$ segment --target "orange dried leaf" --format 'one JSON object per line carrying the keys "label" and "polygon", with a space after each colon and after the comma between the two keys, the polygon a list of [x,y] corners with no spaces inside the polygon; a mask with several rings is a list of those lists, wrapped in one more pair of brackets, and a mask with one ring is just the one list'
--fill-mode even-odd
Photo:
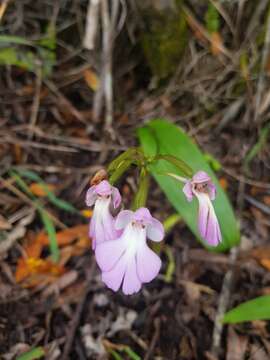
{"label": "orange dried leaf", "polygon": [[89,209],[83,209],[85,210],[81,210],[80,212],[83,216],[87,218],[91,218],[93,213],[93,211]]}
{"label": "orange dried leaf", "polygon": [[[32,183],[29,187],[30,190],[35,196],[40,197],[45,197],[47,194],[44,188],[45,187],[38,183]],[[56,186],[55,185],[49,184],[47,186],[46,184],[48,191],[54,192],[56,188]]]}
{"label": "orange dried leaf", "polygon": [[261,265],[265,268],[270,271],[270,258],[266,259],[268,258],[264,258],[260,260]]}
{"label": "orange dried leaf", "polygon": [[[88,235],[88,225],[86,224],[82,224],[84,225],[79,225],[57,232],[56,236],[57,242],[60,247],[63,246],[67,245],[73,242],[77,239],[81,237],[87,237]],[[48,236],[44,236],[42,240],[44,245],[49,245],[49,240]]]}
{"label": "orange dried leaf", "polygon": [[218,32],[215,32],[211,33],[211,51],[214,56],[220,55],[219,54],[223,51],[221,51],[223,44],[223,42],[221,36]]}
{"label": "orange dried leaf", "polygon": [[186,19],[189,26],[193,32],[195,37],[201,42],[205,43],[206,41],[205,31],[203,28],[191,14],[186,14]]}
{"label": "orange dried leaf", "polygon": [[94,71],[90,69],[86,69],[84,72],[84,78],[87,84],[93,91],[97,91],[100,85],[100,81],[98,77]]}
{"label": "orange dried leaf", "polygon": [[264,203],[269,206],[270,206],[270,196],[269,195],[265,195],[263,198]]}
{"label": "orange dried leaf", "polygon": [[14,144],[13,146],[13,150],[16,164],[20,164],[22,161],[23,152],[22,151],[22,147],[18,144]]}
{"label": "orange dried leaf", "polygon": [[268,270],[270,270],[270,247],[259,247],[252,250],[250,255],[255,259],[264,267]]}
{"label": "orange dried leaf", "polygon": [[228,182],[226,178],[221,178],[220,177],[219,182],[221,186],[224,190],[227,190],[228,186]]}
{"label": "orange dried leaf", "polygon": [[25,279],[30,277],[34,275],[47,275],[52,276],[56,278],[63,274],[65,272],[65,268],[62,266],[53,262],[49,259],[43,259],[31,257],[30,257],[26,259],[19,259],[16,271],[15,278],[17,283],[24,281]]}

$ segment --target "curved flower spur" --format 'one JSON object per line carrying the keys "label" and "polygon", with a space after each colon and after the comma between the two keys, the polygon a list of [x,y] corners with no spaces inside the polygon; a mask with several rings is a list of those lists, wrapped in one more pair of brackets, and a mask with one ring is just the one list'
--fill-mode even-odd
{"label": "curved flower spur", "polygon": [[115,209],[118,208],[121,202],[121,196],[118,189],[110,184],[107,180],[103,180],[96,185],[91,186],[88,190],[86,196],[86,202],[87,206],[94,206],[93,214],[90,223],[89,234],[92,239],[92,249],[95,250],[97,245],[103,242],[115,239],[119,236],[119,232],[115,228],[114,223],[115,221],[110,211],[111,204]]}
{"label": "curved flower spur", "polygon": [[199,232],[202,237],[209,245],[213,246],[217,246],[222,240],[220,228],[215,212],[214,208],[211,201],[215,199],[216,195],[216,188],[211,179],[207,173],[203,171],[198,171],[192,178],[191,180],[187,180],[183,188],[183,191],[188,201],[192,201],[194,194],[198,200],[199,204],[198,221],[198,226]]}
{"label": "curved flower spur", "polygon": [[156,242],[160,242],[164,236],[164,230],[163,226],[159,221],[152,217],[148,209],[142,207],[136,211],[124,210],[119,213],[116,219],[115,228],[123,231],[121,236],[117,240],[107,241],[98,245],[96,249],[96,259],[98,264],[102,271],[102,280],[108,287],[114,291],[118,291],[121,286],[124,294],[129,295],[136,293],[140,290],[143,283],[147,283],[153,280],[159,272],[161,267],[161,261],[157,254],[150,249],[146,242],[146,237]]}

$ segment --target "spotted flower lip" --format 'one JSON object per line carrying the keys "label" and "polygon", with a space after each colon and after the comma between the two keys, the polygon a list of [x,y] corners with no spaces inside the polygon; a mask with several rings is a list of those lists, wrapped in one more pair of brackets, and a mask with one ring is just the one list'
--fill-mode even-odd
{"label": "spotted flower lip", "polygon": [[121,202],[121,196],[118,189],[115,187],[111,186],[107,180],[102,180],[98,185],[94,185],[89,188],[86,195],[86,202],[87,206],[94,206],[93,214],[90,222],[89,235],[92,240],[92,248],[95,250],[97,244],[117,238],[119,236],[119,232],[116,230],[114,225],[115,221],[110,211],[111,202],[114,208],[118,208]]}
{"label": "spotted flower lip", "polygon": [[116,219],[115,226],[117,230],[123,231],[120,237],[116,240],[103,242],[97,246],[95,254],[97,262],[102,272],[102,280],[109,288],[116,292],[122,286],[123,293],[127,295],[131,295],[138,292],[141,288],[143,283],[151,282],[155,278],[159,272],[161,267],[161,261],[157,254],[150,249],[146,242],[146,237],[156,242],[160,242],[164,236],[164,230],[163,226],[157,219],[153,218],[147,208],[140,208],[136,211],[124,210],[119,213]]}
{"label": "spotted flower lip", "polygon": [[194,195],[198,199],[199,205],[198,222],[198,226],[199,232],[202,237],[209,245],[213,246],[217,246],[222,240],[222,238],[219,223],[215,213],[215,211],[211,201],[215,199],[216,195],[216,188],[211,179],[207,173],[203,171],[198,171],[192,178],[191,180],[187,180],[183,188],[183,191],[188,201],[192,201]]}

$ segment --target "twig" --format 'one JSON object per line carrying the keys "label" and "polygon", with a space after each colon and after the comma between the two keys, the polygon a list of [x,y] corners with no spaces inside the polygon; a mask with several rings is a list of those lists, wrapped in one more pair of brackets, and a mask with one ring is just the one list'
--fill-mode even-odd
{"label": "twig", "polygon": [[257,89],[257,93],[255,103],[255,110],[254,119],[256,123],[259,120],[260,116],[259,116],[262,97],[263,92],[265,87],[265,69],[269,58],[270,48],[270,13],[268,12],[267,22],[265,36],[264,46],[262,54],[261,68],[260,71],[258,84]]}
{"label": "twig", "polygon": [[[13,185],[11,183],[0,176],[0,184],[2,183],[3,186],[16,195],[20,198],[26,203],[30,205],[32,207],[36,209],[38,209],[37,203],[36,205],[35,202],[30,199],[22,192]],[[66,227],[65,225],[46,209],[43,209],[44,213],[45,211],[48,217],[49,216],[61,229],[65,229]]]}
{"label": "twig", "polygon": [[[36,125],[37,121],[38,114],[40,103],[40,97],[42,81],[42,74],[41,63],[37,64],[36,79],[35,93],[32,106],[30,120],[30,127],[34,127]],[[28,138],[30,141],[33,137],[33,133],[32,133],[30,134],[29,134]]]}
{"label": "twig", "polygon": [[85,48],[89,50],[93,50],[95,46],[95,39],[97,34],[98,26],[99,14],[100,0],[89,0],[87,15],[86,20],[86,25],[85,36],[83,44]]}
{"label": "twig", "polygon": [[1,21],[6,10],[9,2],[11,0],[3,0],[2,4],[0,6],[0,21]]}
{"label": "twig", "polygon": [[[104,82],[105,110],[105,128],[112,134],[113,109],[113,88],[112,65],[112,50],[113,46],[112,41],[113,43],[112,30],[112,24],[109,13],[109,7],[108,0],[101,0],[102,21],[103,41],[103,60]],[[119,1],[115,0],[117,2]]]}
{"label": "twig", "polygon": [[148,360],[152,358],[152,355],[158,341],[160,334],[160,319],[158,318],[154,320],[155,331],[151,341],[149,348],[144,358],[144,360]]}
{"label": "twig", "polygon": [[[231,266],[224,276],[223,283],[219,299],[218,307],[214,323],[214,327],[213,331],[212,340],[211,354],[216,358],[220,358],[221,342],[222,334],[223,330],[223,326],[222,320],[227,309],[229,305],[232,288],[234,279],[235,269],[235,263],[236,263],[239,251],[239,247],[235,247],[231,249],[229,259]],[[239,186],[237,203],[239,212],[239,218],[241,221],[241,216],[244,203],[244,199],[245,183],[240,182]]]}
{"label": "twig", "polygon": [[263,212],[268,215],[270,215],[270,207],[258,201],[252,197],[248,195],[245,195],[245,199],[252,205],[256,207]]}
{"label": "twig", "polygon": [[88,124],[84,117],[73,105],[60,91],[54,84],[53,82],[47,79],[44,79],[44,82],[46,85],[50,90],[53,93],[57,96],[62,105],[67,107],[75,118],[82,123],[86,125]]}
{"label": "twig", "polygon": [[[222,333],[223,329],[223,325],[222,320],[227,309],[229,304],[230,297],[234,275],[234,267],[227,271],[224,277],[223,283],[219,299],[218,307],[216,315],[214,324],[214,328],[212,338],[212,345],[211,352],[213,356],[219,357],[221,346],[220,347]],[[233,248],[231,250],[229,259],[230,263],[234,264],[237,258],[238,252],[238,248]]]}
{"label": "twig", "polygon": [[34,212],[31,208],[29,212],[28,210],[28,215],[19,221],[19,222],[10,232],[6,232],[6,239],[2,240],[0,243],[0,254],[1,254],[8,251],[18,239],[24,237],[24,236],[26,232],[26,226],[32,222],[34,217]]}
{"label": "twig", "polygon": [[66,338],[66,343],[64,347],[63,355],[61,356],[61,360],[68,360],[69,358],[69,354],[71,350],[76,332],[78,327],[80,323],[81,316],[86,302],[87,296],[91,288],[91,284],[90,284],[93,272],[94,272],[95,266],[95,262],[93,262],[90,269],[89,270],[87,276],[86,275],[87,279],[88,287],[87,285],[80,301],[77,305],[73,319]]}
{"label": "twig", "polygon": [[225,173],[238,181],[244,183],[248,185],[254,186],[259,188],[270,189],[270,184],[265,182],[262,182],[250,179],[236,173],[235,173],[231,170],[229,168],[223,167],[222,169],[224,172]]}

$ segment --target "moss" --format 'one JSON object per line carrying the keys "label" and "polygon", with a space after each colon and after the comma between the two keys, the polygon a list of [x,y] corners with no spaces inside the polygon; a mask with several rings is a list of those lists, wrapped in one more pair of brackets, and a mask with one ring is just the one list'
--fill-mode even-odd
{"label": "moss", "polygon": [[141,43],[146,60],[153,74],[160,79],[166,78],[174,73],[179,63],[187,42],[187,26],[185,18],[182,12],[177,6],[176,10],[168,10],[160,12],[152,8],[145,10],[143,15],[145,22],[145,30],[141,38]]}

